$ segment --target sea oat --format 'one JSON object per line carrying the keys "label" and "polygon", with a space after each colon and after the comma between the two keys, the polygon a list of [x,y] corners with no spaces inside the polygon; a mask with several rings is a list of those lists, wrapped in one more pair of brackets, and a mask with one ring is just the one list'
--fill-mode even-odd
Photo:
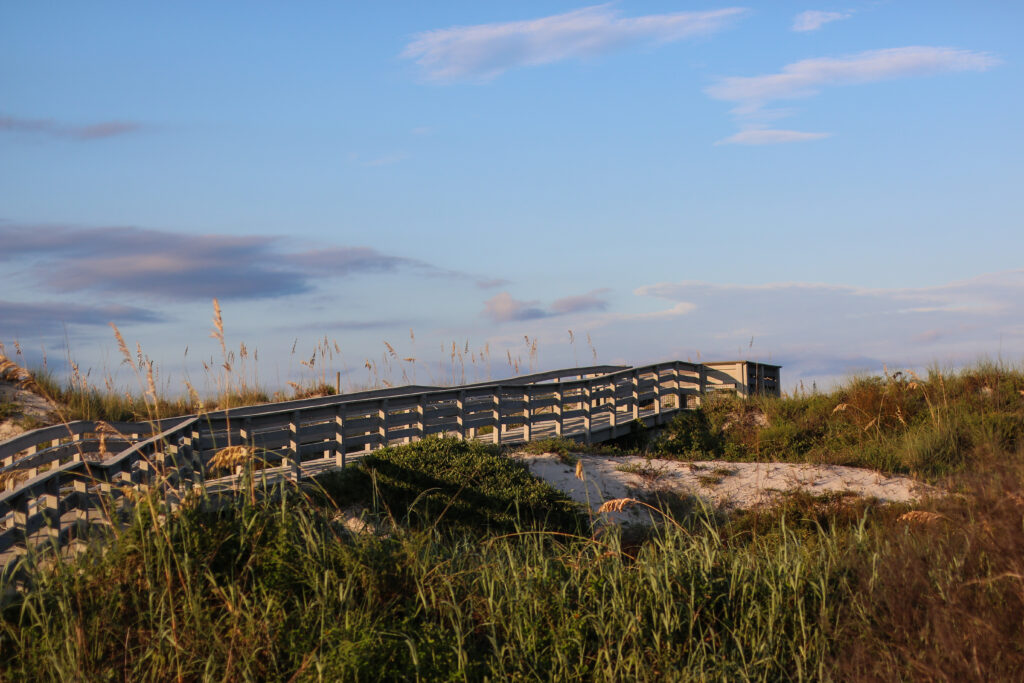
{"label": "sea oat", "polygon": [[235,445],[220,449],[208,463],[208,469],[212,471],[225,470],[231,470],[236,466],[245,464],[249,462],[253,459],[253,453],[247,446]]}
{"label": "sea oat", "polygon": [[915,525],[928,525],[946,519],[944,515],[934,512],[919,510],[913,510],[905,513],[899,516],[896,520]]}
{"label": "sea oat", "polygon": [[621,512],[635,504],[639,504],[639,501],[633,498],[621,498],[607,501],[600,506],[597,513],[617,512]]}
{"label": "sea oat", "polygon": [[111,322],[109,324],[113,329],[118,345],[119,350],[124,358],[123,362],[132,365],[132,356],[122,335],[115,323]]}
{"label": "sea oat", "polygon": [[224,339],[224,329],[222,319],[221,310],[218,299],[214,297],[213,302],[214,315],[213,320],[215,330],[211,335],[211,336],[219,341],[222,347],[222,351],[226,356],[226,351]]}

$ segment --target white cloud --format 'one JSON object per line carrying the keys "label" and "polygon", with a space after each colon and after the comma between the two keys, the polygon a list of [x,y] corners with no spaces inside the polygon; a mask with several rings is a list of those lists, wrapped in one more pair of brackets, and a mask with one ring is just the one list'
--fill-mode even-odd
{"label": "white cloud", "polygon": [[791,30],[798,32],[803,32],[816,31],[826,24],[835,21],[849,18],[853,13],[849,11],[843,12],[832,12],[824,11],[811,10],[800,13],[796,16]]}
{"label": "white cloud", "polygon": [[741,131],[720,141],[716,144],[760,145],[819,140],[830,136],[830,133],[808,132],[789,130],[752,128]]}
{"label": "white cloud", "polygon": [[530,20],[456,27],[427,31],[416,35],[399,56],[415,61],[429,79],[442,82],[465,80],[487,81],[514,67],[542,65],[567,59],[593,57],[642,42],[668,43],[699,35],[707,35],[721,30],[746,11],[741,7],[699,12],[683,12],[623,18],[608,5],[598,5],[561,14]]}
{"label": "white cloud", "polygon": [[772,100],[805,98],[818,94],[824,87],[861,84],[908,77],[968,71],[984,71],[998,64],[999,60],[986,53],[945,47],[910,46],[869,51],[838,58],[818,58],[803,60],[787,65],[778,73],[749,77],[727,77],[706,89],[707,94],[716,99],[739,103],[735,113],[742,114],[753,113]]}

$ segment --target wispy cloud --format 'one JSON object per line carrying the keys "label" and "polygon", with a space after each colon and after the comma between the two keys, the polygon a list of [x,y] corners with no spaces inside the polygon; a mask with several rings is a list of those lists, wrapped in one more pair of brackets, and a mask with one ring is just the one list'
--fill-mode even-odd
{"label": "wispy cloud", "polygon": [[357,273],[376,272],[395,272],[404,268],[417,268],[429,270],[433,267],[420,260],[384,254],[375,249],[367,247],[330,247],[283,255],[284,263],[301,267],[305,271],[319,275],[347,276]]}
{"label": "wispy cloud", "polygon": [[468,274],[440,269],[420,260],[386,254],[368,247],[331,247],[295,252],[285,250],[286,240],[278,237],[258,236],[198,235],[130,227],[79,228],[72,226],[0,224],[0,262],[28,263],[43,287],[60,292],[87,290],[148,296],[154,299],[177,301],[212,299],[264,299],[309,292],[317,280],[361,274],[411,272],[422,275],[476,279]]}
{"label": "wispy cloud", "polygon": [[984,71],[998,64],[999,60],[986,53],[969,50],[944,47],[911,46],[867,51],[839,58],[818,58],[803,60],[787,65],[778,73],[749,77],[726,77],[705,90],[713,98],[737,103],[736,113],[743,114],[753,113],[769,102],[776,100],[804,98],[818,94],[826,87],[862,84],[901,78],[970,71]]}
{"label": "wispy cloud", "polygon": [[475,282],[476,286],[481,289],[492,289],[510,284],[509,280],[502,278],[489,278],[487,279],[480,279]]}
{"label": "wispy cloud", "polygon": [[816,31],[826,24],[832,22],[849,18],[853,15],[853,11],[834,12],[836,11],[826,11],[808,10],[797,15],[792,26],[792,30],[796,32],[805,32]]}
{"label": "wispy cloud", "polygon": [[609,290],[605,289],[598,289],[585,294],[565,297],[555,300],[549,307],[543,308],[538,300],[526,301],[514,299],[508,292],[501,292],[485,301],[483,315],[496,322],[524,321],[594,311],[602,311],[608,308],[608,303],[604,296]]}
{"label": "wispy cloud", "polygon": [[65,325],[104,326],[111,322],[123,323],[140,322],[149,323],[163,321],[162,317],[149,310],[131,306],[115,305],[91,306],[93,305],[52,302],[41,302],[25,303],[0,300],[0,320],[3,324],[0,330],[8,342],[22,335],[36,338],[59,333]]}
{"label": "wispy cloud", "polygon": [[551,305],[550,309],[553,314],[560,315],[590,311],[602,311],[608,308],[608,302],[603,296],[609,292],[607,288],[602,288],[580,295],[566,297],[555,300]]}
{"label": "wispy cloud", "polygon": [[824,88],[865,84],[894,79],[973,71],[986,71],[1001,62],[988,53],[945,47],[912,46],[868,51],[837,58],[813,58],[786,65],[780,72],[750,77],[727,77],[708,87],[705,92],[714,99],[736,103],[732,113],[746,128],[721,143],[757,144],[804,141],[826,137],[829,133],[807,133],[800,131],[768,130],[755,122],[769,118],[778,118],[781,112],[765,110],[766,106],[774,101],[806,98],[819,94]]}
{"label": "wispy cloud", "polygon": [[85,125],[71,125],[59,123],[49,119],[31,119],[6,116],[0,116],[0,131],[41,135],[51,137],[83,141],[102,139],[135,132],[141,128],[141,124],[125,121],[108,121]]}
{"label": "wispy cloud", "polygon": [[715,144],[764,145],[817,140],[829,137],[831,133],[819,133],[790,130],[759,128],[748,128],[724,139]]}
{"label": "wispy cloud", "polygon": [[667,43],[720,31],[746,11],[740,7],[698,12],[683,12],[624,18],[609,5],[597,5],[562,14],[529,20],[446,28],[416,34],[400,56],[414,61],[431,81],[448,82],[464,80],[487,81],[514,67],[542,65],[573,58],[594,57],[640,43]]}

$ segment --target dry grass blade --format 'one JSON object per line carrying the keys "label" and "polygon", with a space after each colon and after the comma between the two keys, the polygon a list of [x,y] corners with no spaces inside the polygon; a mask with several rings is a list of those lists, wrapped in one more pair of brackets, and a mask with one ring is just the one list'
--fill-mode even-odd
{"label": "dry grass blade", "polygon": [[836,405],[832,412],[833,414],[837,412],[845,411],[848,407],[848,404],[844,403],[838,403],[840,404]]}

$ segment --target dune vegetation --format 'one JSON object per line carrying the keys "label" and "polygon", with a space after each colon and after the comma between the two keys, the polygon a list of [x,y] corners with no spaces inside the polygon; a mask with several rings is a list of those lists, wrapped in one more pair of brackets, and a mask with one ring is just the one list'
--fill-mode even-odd
{"label": "dune vegetation", "polygon": [[[171,515],[156,500],[142,496],[121,528],[74,558],[28,557],[20,587],[9,586],[0,616],[0,679],[9,680],[633,680],[852,680],[1020,680],[1024,669],[1024,372],[1001,364],[980,364],[962,371],[855,378],[831,392],[799,392],[779,399],[711,396],[700,409],[680,415],[662,434],[638,432],[603,452],[641,452],[668,458],[836,463],[914,475],[948,491],[913,508],[848,497],[788,496],[776,507],[732,513],[663,501],[664,523],[647,531],[602,525],[493,446],[437,438],[377,451],[354,466],[303,483],[211,501],[198,496]],[[572,454],[575,444],[551,441],[530,447]]]}

